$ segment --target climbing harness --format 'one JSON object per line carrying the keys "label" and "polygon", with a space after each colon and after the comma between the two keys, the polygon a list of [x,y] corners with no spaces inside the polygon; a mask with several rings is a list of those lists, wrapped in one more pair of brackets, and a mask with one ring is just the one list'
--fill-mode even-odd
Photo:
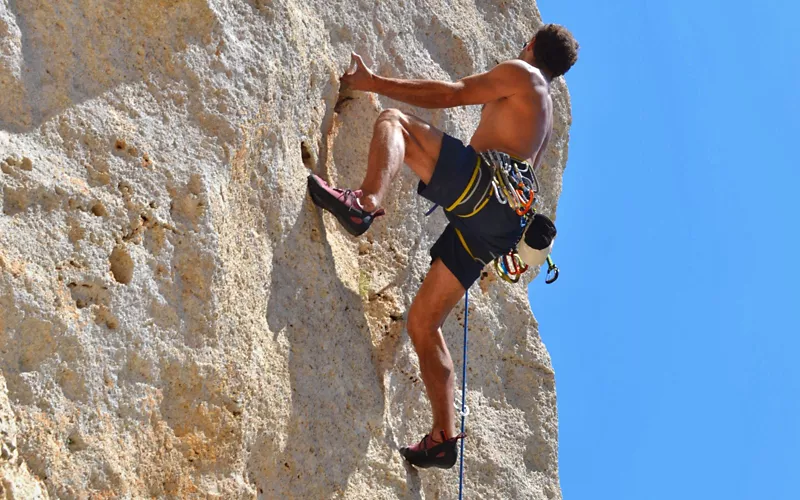
{"label": "climbing harness", "polygon": [[[496,257],[494,261],[494,269],[498,276],[508,283],[518,283],[522,275],[531,267],[538,267],[547,261],[548,267],[545,280],[546,284],[553,284],[559,278],[559,269],[555,264],[550,254],[552,250],[552,241],[555,236],[555,226],[547,219],[553,233],[544,248],[532,247],[526,241],[527,232],[531,227],[531,222],[538,217],[534,207],[539,189],[538,180],[533,169],[529,164],[515,159],[506,153],[491,150],[479,153],[480,161],[484,162],[490,169],[491,180],[487,188],[489,191],[484,201],[478,201],[476,210],[467,215],[459,215],[459,217],[467,217],[473,215],[482,208],[491,197],[495,196],[498,202],[509,206],[521,217],[522,235],[512,249],[506,254]],[[464,202],[463,197],[472,198],[472,193],[466,194],[480,170],[478,165],[469,186],[462,195],[448,210]],[[430,216],[440,205],[434,204],[424,215]],[[535,234],[534,238],[541,235]]]}
{"label": "climbing harness", "polygon": [[499,277],[510,283],[517,283],[529,267],[536,267],[544,263],[545,257],[548,264],[546,283],[551,284],[558,280],[559,270],[549,253],[552,249],[552,238],[548,247],[541,249],[536,249],[529,246],[525,241],[531,222],[536,216],[535,203],[539,188],[538,180],[532,167],[527,163],[516,161],[508,154],[496,151],[480,152],[481,159],[493,169],[492,187],[494,195],[499,203],[508,205],[522,218],[521,225],[525,227],[519,241],[507,254],[497,257],[494,262],[494,268]]}

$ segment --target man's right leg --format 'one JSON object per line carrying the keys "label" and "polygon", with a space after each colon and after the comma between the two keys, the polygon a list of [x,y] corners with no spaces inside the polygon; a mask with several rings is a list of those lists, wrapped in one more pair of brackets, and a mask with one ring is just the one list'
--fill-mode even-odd
{"label": "man's right leg", "polygon": [[378,208],[386,194],[392,181],[405,162],[426,185],[430,182],[438,161],[444,135],[441,131],[417,118],[394,109],[388,109],[381,113],[375,125],[369,153],[367,171],[361,189],[355,191],[332,187],[318,176],[311,174],[308,179],[309,190],[314,203],[334,214],[347,231],[356,236],[363,234],[371,225],[376,217],[383,215],[383,210]]}
{"label": "man's right leg", "polygon": [[381,204],[392,181],[405,162],[425,184],[429,184],[438,160],[442,142],[443,132],[415,116],[403,113],[396,109],[387,109],[380,114],[375,124],[369,152],[367,171],[360,189],[363,193],[360,199],[363,208],[369,212],[376,210]]}

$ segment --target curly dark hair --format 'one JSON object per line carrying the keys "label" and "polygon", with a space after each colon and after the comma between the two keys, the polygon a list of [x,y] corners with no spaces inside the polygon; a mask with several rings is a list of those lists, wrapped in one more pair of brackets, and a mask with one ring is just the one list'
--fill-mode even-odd
{"label": "curly dark hair", "polygon": [[536,64],[551,73],[553,78],[563,75],[577,62],[579,45],[569,30],[558,24],[547,24],[537,31],[533,50]]}

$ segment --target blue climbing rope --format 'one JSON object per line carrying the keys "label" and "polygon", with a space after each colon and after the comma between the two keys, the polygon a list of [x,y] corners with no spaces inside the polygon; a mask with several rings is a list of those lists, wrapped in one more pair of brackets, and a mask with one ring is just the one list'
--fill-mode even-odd
{"label": "blue climbing rope", "polygon": [[[461,415],[461,433],[463,437],[465,426],[465,419],[468,413],[466,409],[466,405],[465,401],[466,395],[466,378],[467,356],[468,330],[468,306],[469,294],[467,289],[465,296],[464,332],[463,350],[462,371],[462,392]],[[464,440],[462,437],[460,444],[460,460],[459,483],[459,500],[463,498],[463,486],[464,446]]]}

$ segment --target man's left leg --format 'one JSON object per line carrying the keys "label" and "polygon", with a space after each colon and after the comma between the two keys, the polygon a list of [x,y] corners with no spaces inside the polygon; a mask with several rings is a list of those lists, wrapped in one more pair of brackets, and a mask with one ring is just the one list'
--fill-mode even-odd
{"label": "man's left leg", "polygon": [[464,287],[443,262],[441,258],[437,258],[433,263],[410,308],[407,323],[407,330],[419,359],[420,371],[431,404],[433,420],[431,432],[417,445],[401,449],[403,456],[414,465],[421,467],[451,467],[455,462],[454,438],[455,434],[454,389],[455,380],[453,362],[443,337],[441,328],[448,314],[465,293]]}

